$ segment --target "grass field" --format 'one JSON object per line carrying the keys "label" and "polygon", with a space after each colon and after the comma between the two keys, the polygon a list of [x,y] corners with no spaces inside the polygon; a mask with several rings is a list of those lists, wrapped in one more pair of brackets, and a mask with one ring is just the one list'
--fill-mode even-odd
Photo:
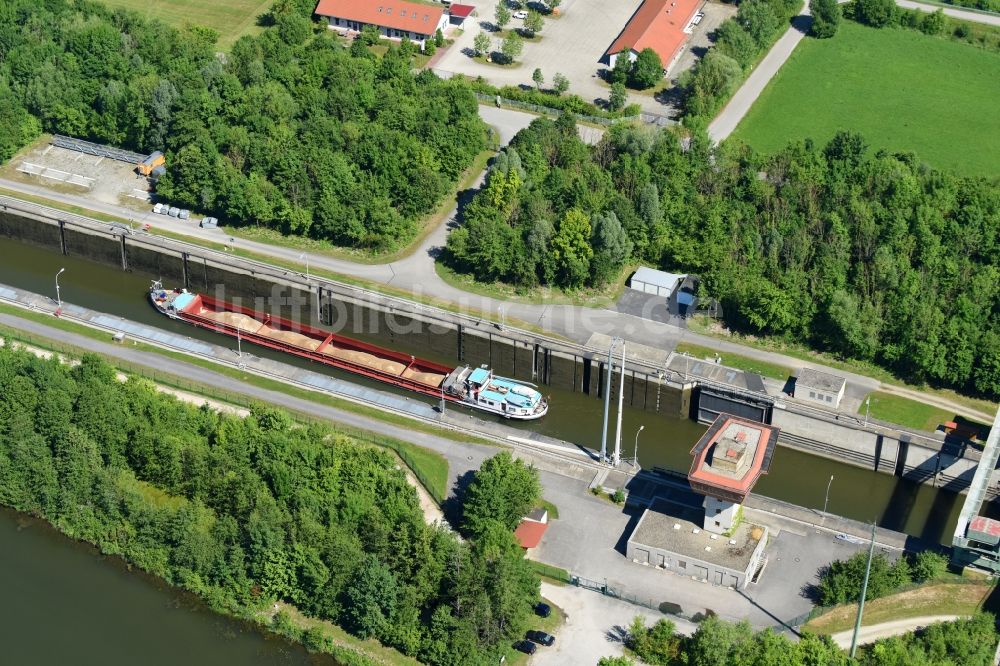
{"label": "grass field", "polygon": [[[955,418],[955,414],[948,410],[915,401],[908,398],[879,391],[870,394],[870,417],[896,424],[933,432],[942,424]],[[863,402],[858,410],[859,414],[865,414],[866,406]]]}
{"label": "grass field", "polygon": [[[971,615],[981,609],[993,588],[989,582],[964,582],[953,582],[933,583],[878,599],[866,602],[863,621],[865,627],[885,622],[915,617],[942,615]],[[802,628],[815,634],[831,634],[850,629],[856,620],[857,604],[846,604],[836,607],[810,621]]]}
{"label": "grass field", "polygon": [[904,29],[874,29],[845,20],[834,38],[823,40],[805,38],[771,82],[733,134],[763,152],[773,152],[793,140],[809,138],[824,144],[840,128],[860,131],[873,148],[913,151],[932,166],[964,175],[1000,175],[1000,113],[996,113],[1000,95],[1000,54],[972,46]]}
{"label": "grass field", "polygon": [[114,8],[120,7],[133,10],[148,18],[156,18],[179,28],[189,24],[212,28],[220,33],[218,47],[226,52],[241,35],[261,30],[257,25],[257,18],[269,9],[274,0],[101,0],[107,5]]}

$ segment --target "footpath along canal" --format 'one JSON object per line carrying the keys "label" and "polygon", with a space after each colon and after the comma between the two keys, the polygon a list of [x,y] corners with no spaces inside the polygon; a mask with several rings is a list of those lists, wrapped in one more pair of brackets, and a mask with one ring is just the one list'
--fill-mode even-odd
{"label": "footpath along canal", "polygon": [[[822,508],[828,480],[833,475],[828,510],[832,513],[863,521],[878,519],[881,526],[933,541],[948,542],[961,505],[961,495],[784,448],[778,448],[770,473],[757,485],[757,493],[810,508]],[[60,278],[61,296],[64,301],[226,347],[235,347],[235,340],[161,316],[149,304],[146,295],[151,280],[159,277],[138,272],[124,273],[119,269],[0,237],[0,283],[55,297],[55,274],[62,268],[66,269]],[[645,426],[639,437],[638,454],[642,467],[658,466],[685,472],[690,460],[688,452],[705,428],[688,419],[673,419],[626,407],[623,413],[623,455],[631,459],[639,426]],[[505,424],[594,448],[599,448],[604,403],[588,395],[543,387],[553,404],[548,415],[538,421]],[[362,378],[248,344],[244,351],[358,383],[366,383]],[[369,380],[367,386],[433,404],[434,400]],[[440,361],[420,347],[407,348],[404,340],[399,350]],[[347,335],[364,339],[366,335],[347,330]],[[478,418],[491,418],[480,411]]]}

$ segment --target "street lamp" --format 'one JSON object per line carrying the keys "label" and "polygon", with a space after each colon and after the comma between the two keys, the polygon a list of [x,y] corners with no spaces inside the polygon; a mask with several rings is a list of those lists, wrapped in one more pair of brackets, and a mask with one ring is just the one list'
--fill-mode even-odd
{"label": "street lamp", "polygon": [[498,311],[499,325],[499,330],[504,331],[505,329],[505,314],[503,306],[499,306],[497,310]]}
{"label": "street lamp", "polygon": [[639,434],[644,430],[644,425],[640,425],[636,433],[635,438],[634,452],[633,461],[633,466],[638,467],[637,460],[637,451]]}
{"label": "street lamp", "polygon": [[65,268],[61,268],[57,273],[55,277],[56,290],[57,298],[57,305],[60,309],[62,304],[61,299],[59,281],[59,277],[65,270]]}
{"label": "street lamp", "polygon": [[866,400],[865,405],[866,403],[866,412],[864,424],[864,427],[867,427],[868,423],[870,408],[870,395],[869,395]]}
{"label": "street lamp", "polygon": [[830,490],[834,477],[835,476],[831,475],[827,486],[825,498],[824,503],[824,507],[823,511],[824,515],[827,513],[827,509],[829,497]]}

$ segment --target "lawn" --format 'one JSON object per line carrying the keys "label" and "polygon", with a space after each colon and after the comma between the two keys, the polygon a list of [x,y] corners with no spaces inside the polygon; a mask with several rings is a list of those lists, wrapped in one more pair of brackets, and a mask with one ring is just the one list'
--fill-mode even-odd
{"label": "lawn", "polygon": [[133,10],[148,18],[156,18],[179,28],[189,25],[197,25],[212,28],[220,33],[218,45],[220,49],[227,51],[240,36],[261,30],[257,25],[257,18],[266,12],[273,3],[273,0],[103,0],[104,4],[114,8],[120,7]]}
{"label": "lawn", "polygon": [[733,134],[763,152],[774,152],[793,140],[809,138],[824,144],[839,129],[859,130],[873,148],[915,152],[931,166],[965,175],[996,176],[1000,171],[1000,113],[996,113],[1000,92],[997,76],[1000,66],[1000,54],[940,37],[932,37],[913,30],[874,29],[845,20],[834,39],[819,40],[806,37],[770,83]]}
{"label": "lawn", "polygon": [[[870,394],[870,416],[873,418],[926,431],[933,432],[942,424],[955,419],[955,414],[951,411],[931,405],[926,404],[904,397],[879,391]],[[858,410],[858,414],[865,414],[866,406],[863,401]]]}
{"label": "lawn", "polygon": [[[933,583],[871,601],[866,602],[863,621],[864,627],[895,620],[917,617],[940,615],[971,615],[980,610],[994,587],[989,582],[955,582]],[[855,624],[857,604],[846,604],[836,607],[810,621],[802,628],[815,634],[831,634],[850,629]]]}

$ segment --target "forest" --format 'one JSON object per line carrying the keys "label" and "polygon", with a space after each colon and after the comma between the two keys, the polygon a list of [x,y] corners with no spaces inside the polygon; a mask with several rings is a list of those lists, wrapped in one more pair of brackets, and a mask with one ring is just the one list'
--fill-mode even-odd
{"label": "forest", "polygon": [[434,210],[486,143],[486,127],[478,116],[475,95],[459,82],[442,81],[429,72],[411,73],[411,55],[394,46],[380,59],[364,47],[348,49],[329,30],[315,29],[311,17],[315,2],[280,0],[266,17],[273,26],[257,36],[243,36],[225,56],[215,53],[216,32],[195,26],[181,31],[122,9],[111,11],[98,2],[59,0],[3,0],[0,4],[0,160],[5,160],[44,130],[143,152],[166,151],[168,169],[157,190],[165,200],[244,224],[260,225],[353,247],[381,250],[397,246],[415,235],[422,217]]}
{"label": "forest", "polygon": [[701,276],[702,302],[718,299],[727,323],[736,330],[804,342],[842,356],[880,363],[903,377],[995,398],[1000,392],[1000,189],[986,179],[955,176],[926,167],[915,154],[869,151],[862,135],[841,131],[824,147],[802,140],[768,156],[736,142],[713,148],[706,134],[616,125],[597,146],[589,147],[578,138],[571,116],[553,120],[540,119],[518,134],[492,166],[484,186],[464,210],[464,225],[450,235],[445,258],[455,269],[485,282],[500,281],[518,286],[553,285],[572,290],[617,279],[624,265],[638,263]]}
{"label": "forest", "polygon": [[[469,516],[476,516],[473,541],[459,539],[448,527],[426,526],[414,491],[393,455],[316,424],[300,425],[278,410],[258,406],[244,419],[185,404],[141,379],[117,380],[115,369],[96,356],[85,356],[74,367],[3,346],[0,350],[0,504],[44,518],[72,537],[86,541],[176,585],[199,594],[217,610],[256,619],[280,598],[311,616],[333,621],[361,638],[373,637],[431,665],[495,664],[524,631],[540,585],[508,527],[487,499],[491,492],[503,492],[515,511],[535,500],[537,473],[506,458],[483,464],[490,474],[471,483],[473,495],[486,503],[470,503]],[[489,478],[519,478],[520,500]],[[323,649],[323,640],[305,635],[310,649]]]}

